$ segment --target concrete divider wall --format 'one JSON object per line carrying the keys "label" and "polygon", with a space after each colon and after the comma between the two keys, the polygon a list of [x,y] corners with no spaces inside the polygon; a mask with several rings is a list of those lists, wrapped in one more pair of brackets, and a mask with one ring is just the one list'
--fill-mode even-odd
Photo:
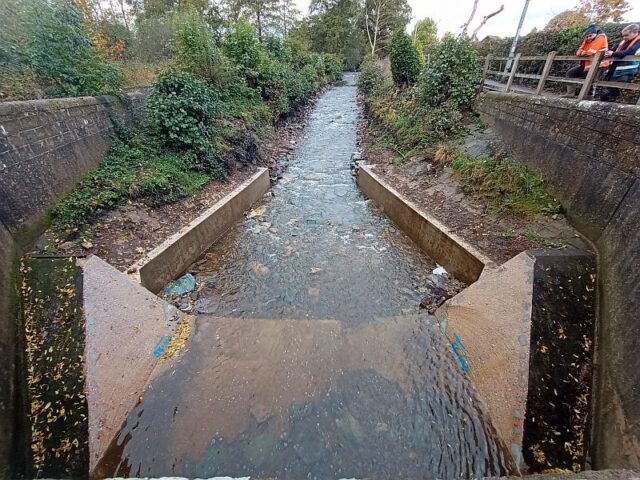
{"label": "concrete divider wall", "polygon": [[392,220],[424,251],[457,278],[466,283],[472,283],[477,280],[486,265],[492,262],[449,231],[446,226],[422,213],[409,201],[403,198],[389,185],[376,175],[373,166],[363,166],[358,171],[357,182],[364,195],[371,199]]}
{"label": "concrete divider wall", "polygon": [[244,212],[267,192],[270,187],[270,181],[268,169],[262,167],[257,173],[206,211],[200,216],[149,253],[132,267],[138,274],[142,285],[154,293],[159,292],[163,287],[182,273],[205,251],[238,220],[242,217]]}
{"label": "concrete divider wall", "polygon": [[485,122],[500,135],[515,159],[530,166],[544,177],[550,190],[562,201],[573,224],[597,245],[599,257],[599,316],[596,346],[596,401],[593,422],[593,461],[596,468],[640,468],[640,337],[640,229],[640,106],[575,101],[487,91],[478,97],[475,107]]}
{"label": "concrete divider wall", "polygon": [[85,173],[97,166],[110,146],[113,128],[112,115],[128,122],[133,122],[139,119],[145,95],[141,93],[127,95],[124,101],[116,97],[85,97],[7,102],[0,103],[0,200],[0,219],[11,233],[29,240],[38,233],[39,223],[48,208],[72,189]]}

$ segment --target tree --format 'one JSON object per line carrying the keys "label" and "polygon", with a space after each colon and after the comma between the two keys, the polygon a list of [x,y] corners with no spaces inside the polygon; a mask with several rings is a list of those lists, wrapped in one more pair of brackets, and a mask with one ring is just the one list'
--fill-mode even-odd
{"label": "tree", "polygon": [[316,52],[338,54],[345,58],[347,69],[355,69],[360,63],[363,56],[362,51],[366,41],[358,25],[358,18],[361,13],[359,4],[357,0],[313,0],[310,6],[311,15],[307,19],[309,38],[312,50]]}
{"label": "tree", "polygon": [[390,46],[390,61],[393,80],[396,85],[405,87],[415,82],[420,72],[420,61],[419,54],[413,45],[410,37],[406,34],[404,30],[399,29],[392,35]]}
{"label": "tree", "polygon": [[280,31],[283,39],[286,38],[290,30],[295,26],[301,15],[300,10],[296,7],[295,0],[280,0],[277,17]]}
{"label": "tree", "polygon": [[619,22],[623,20],[624,14],[630,10],[630,6],[627,0],[580,0],[580,4],[577,10],[587,15],[592,22],[599,23],[604,23],[608,21]]}
{"label": "tree", "polygon": [[278,23],[280,0],[225,0],[223,3],[223,9],[230,21],[234,23],[244,18],[255,27],[259,39],[263,40],[269,32],[273,31]]}
{"label": "tree", "polygon": [[375,56],[377,49],[384,50],[388,45],[388,41],[394,31],[405,28],[411,18],[411,9],[406,0],[364,0],[362,6],[364,27],[371,51],[371,55]]}
{"label": "tree", "polygon": [[[432,18],[426,18],[417,22],[413,31],[413,38],[414,44],[422,54],[430,53],[438,43],[437,30],[437,24]],[[419,44],[420,48],[417,47]]]}
{"label": "tree", "polygon": [[558,14],[550,20],[543,30],[553,32],[584,26],[589,24],[590,20],[589,16],[585,12],[577,10],[567,10]]}

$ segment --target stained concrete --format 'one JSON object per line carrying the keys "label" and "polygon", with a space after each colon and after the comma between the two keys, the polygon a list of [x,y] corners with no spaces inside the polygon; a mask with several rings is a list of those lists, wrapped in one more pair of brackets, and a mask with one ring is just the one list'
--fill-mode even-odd
{"label": "stained concrete", "polygon": [[484,270],[478,281],[448,301],[435,313],[449,338],[462,369],[467,372],[489,410],[494,425],[505,442],[510,448],[515,461],[522,465],[523,426],[528,379],[529,343],[532,304],[534,259],[526,253],[522,253],[497,268]]}
{"label": "stained concrete", "polygon": [[263,168],[248,180],[207,210],[200,216],[149,253],[129,270],[136,272],[141,284],[152,292],[158,292],[168,283],[185,271],[190,265],[237,221],[249,207],[264,195],[270,187],[269,171]]}
{"label": "stained concrete", "polygon": [[84,274],[84,305],[86,320],[86,386],[89,411],[89,438],[90,472],[94,469],[123,423],[130,410],[136,405],[176,326],[183,316],[177,309],[154,295],[127,276],[96,256],[92,256],[82,263]]}
{"label": "stained concrete", "polygon": [[0,383],[0,433],[0,474],[0,479],[9,476],[9,472],[14,428],[16,415],[14,402],[15,396],[15,364],[17,339],[16,332],[16,298],[13,277],[17,261],[18,247],[11,236],[2,223],[0,223],[0,378],[4,379]]}
{"label": "stained concrete", "polygon": [[573,225],[597,245],[599,256],[599,314],[596,359],[599,367],[596,371],[596,403],[593,422],[593,465],[598,468],[640,468],[640,358],[638,351],[640,332],[638,313],[640,307],[639,278],[640,238],[637,226],[640,222],[640,106],[534,97],[493,92],[479,95],[475,107],[482,117],[501,137],[515,159],[530,166],[542,175],[548,188],[562,202]]}
{"label": "stained concrete", "polygon": [[373,166],[361,166],[358,172],[357,182],[364,195],[371,199],[407,235],[424,251],[457,278],[466,283],[471,283],[477,280],[486,265],[492,266],[493,262],[480,253],[472,246],[450,231],[444,224],[420,211],[413,203],[406,199],[376,174]]}
{"label": "stained concrete", "polygon": [[515,461],[536,471],[552,468],[579,469],[584,468],[588,444],[588,419],[591,403],[591,369],[593,358],[595,283],[595,258],[591,253],[580,251],[535,250],[521,253],[496,269],[485,269],[477,282],[448,301],[435,313],[451,342],[452,348],[463,371],[467,372],[487,406],[497,430],[510,448]]}

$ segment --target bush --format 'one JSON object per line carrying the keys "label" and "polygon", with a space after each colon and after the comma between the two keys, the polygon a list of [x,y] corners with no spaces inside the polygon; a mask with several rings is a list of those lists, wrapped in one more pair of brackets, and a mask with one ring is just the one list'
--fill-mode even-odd
{"label": "bush", "polygon": [[223,87],[238,80],[236,71],[222,52],[216,45],[206,23],[201,16],[194,10],[190,10],[176,17],[176,30],[171,46],[178,68],[205,80],[210,84],[217,87]]}
{"label": "bush", "polygon": [[415,82],[420,72],[420,60],[418,51],[416,50],[410,37],[402,30],[398,30],[393,35],[391,40],[390,57],[391,69],[394,83],[399,86],[407,86]]}
{"label": "bush", "polygon": [[323,62],[325,70],[324,73],[327,79],[327,81],[331,82],[341,80],[344,68],[344,58],[337,54],[323,54]]}
{"label": "bush", "polygon": [[242,69],[245,76],[250,80],[254,78],[261,62],[268,54],[260,42],[256,33],[252,26],[244,20],[235,24],[226,34],[223,41],[223,50],[228,58]]}
{"label": "bush", "polygon": [[202,155],[207,153],[211,147],[214,116],[219,110],[219,103],[215,100],[212,92],[204,81],[197,79],[190,74],[182,72],[174,72],[160,77],[154,85],[145,105],[145,112],[147,122],[157,137],[166,147],[176,150],[192,150]]}
{"label": "bush", "polygon": [[384,75],[380,67],[375,62],[371,56],[366,56],[360,67],[360,74],[358,80],[358,89],[366,95],[373,94],[381,85],[384,80]]}
{"label": "bush", "polygon": [[448,34],[433,52],[430,62],[421,75],[417,86],[417,90],[420,101],[432,106],[440,106],[447,103],[453,109],[466,109],[470,108],[482,77],[479,58],[470,41],[466,39],[455,38]]}

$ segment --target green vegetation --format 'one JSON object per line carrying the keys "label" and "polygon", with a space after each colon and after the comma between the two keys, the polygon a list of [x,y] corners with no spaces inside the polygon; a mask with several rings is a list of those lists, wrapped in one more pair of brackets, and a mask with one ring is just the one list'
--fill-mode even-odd
{"label": "green vegetation", "polygon": [[391,40],[390,53],[390,62],[393,79],[396,85],[408,86],[414,83],[419,75],[421,66],[420,55],[414,45],[409,36],[402,30],[398,30],[394,34]]}
{"label": "green vegetation", "polygon": [[413,86],[408,75],[402,76],[402,68],[409,62],[415,62],[415,50],[407,36],[402,32],[393,38],[391,46],[391,67],[394,83],[386,76],[379,64],[370,57],[363,61],[358,86],[364,96],[367,113],[372,120],[371,128],[379,146],[396,150],[402,160],[417,154],[429,156],[434,164],[451,166],[454,175],[460,182],[465,193],[485,199],[495,215],[527,216],[537,213],[558,213],[561,208],[558,202],[546,193],[541,178],[523,165],[506,160],[499,160],[488,157],[474,157],[464,153],[454,146],[455,142],[466,130],[466,126],[476,120],[470,110],[481,78],[480,59],[471,40],[446,35],[431,51],[429,63],[423,68]]}
{"label": "green vegetation", "polygon": [[169,68],[158,76],[145,103],[143,124],[131,132],[114,117],[117,137],[106,157],[97,169],[89,173],[77,188],[57,205],[52,211],[53,229],[69,238],[78,238],[84,228],[104,212],[133,199],[152,204],[162,204],[193,194],[210,180],[225,178],[230,160],[257,161],[247,153],[255,149],[255,141],[261,135],[269,132],[279,117],[290,112],[306,100],[323,85],[341,78],[343,61],[339,55],[315,53],[272,36],[266,37],[262,41],[252,25],[242,20],[228,26],[219,37],[195,7],[174,12],[172,17]]}
{"label": "green vegetation", "polygon": [[[374,121],[373,128],[377,129],[377,136],[393,142],[396,150],[404,157],[420,151],[432,149],[440,143],[454,138],[464,131],[463,117],[467,115],[481,74],[479,62],[471,44],[468,40],[448,36],[434,48],[429,65],[424,66],[414,86],[407,88],[395,89],[388,78],[384,78],[382,70],[370,61],[363,65],[363,76],[359,84],[361,91],[366,94],[365,101],[367,111]],[[411,50],[408,55],[415,61],[415,48],[409,43]],[[407,82],[401,82],[401,86],[406,86]]]}
{"label": "green vegetation", "polygon": [[39,85],[46,96],[88,95],[104,92],[114,92],[119,90],[122,80],[119,69],[101,58],[92,46],[83,22],[83,14],[71,2],[62,0],[51,1],[43,0],[22,0],[15,3],[9,1],[0,8],[0,17],[5,18],[0,35],[0,84],[5,77],[24,77]]}
{"label": "green vegetation", "polygon": [[482,197],[488,201],[495,214],[525,216],[537,213],[557,214],[561,212],[561,205],[545,191],[542,179],[525,166],[521,164],[505,160],[497,160],[487,156],[475,157],[458,151],[451,162],[454,175],[461,181],[463,192]]}

